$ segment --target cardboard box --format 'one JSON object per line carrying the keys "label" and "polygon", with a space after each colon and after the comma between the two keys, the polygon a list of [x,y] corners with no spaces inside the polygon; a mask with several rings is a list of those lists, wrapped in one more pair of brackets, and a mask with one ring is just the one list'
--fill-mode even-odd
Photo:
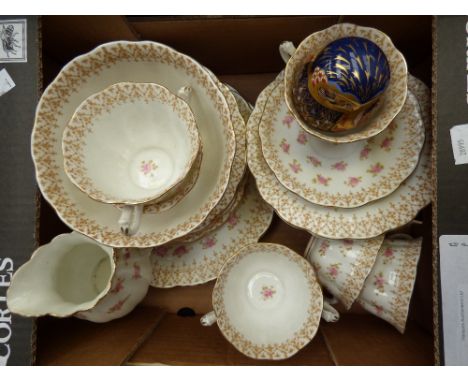
{"label": "cardboard box", "polygon": [[[291,359],[279,362],[260,362],[245,357],[226,341],[216,326],[206,328],[199,325],[199,316],[211,310],[211,292],[214,282],[194,287],[178,287],[170,289],[151,289],[140,307],[127,317],[105,324],[93,324],[72,318],[58,320],[48,317],[37,319],[36,363],[42,365],[132,364],[213,365],[430,365],[438,362],[438,352],[434,350],[433,301],[433,251],[431,206],[427,206],[416,218],[423,223],[415,227],[413,234],[424,236],[424,244],[406,333],[402,335],[385,322],[355,306],[336,323],[330,324],[322,322],[318,333],[312,342]],[[254,103],[258,94],[284,66],[278,52],[278,45],[285,40],[290,40],[297,44],[309,34],[338,22],[349,22],[377,28],[388,34],[407,59],[410,72],[430,85],[431,79],[432,41],[432,17],[352,16],[242,17],[145,17],[91,16],[55,17],[42,17],[43,77],[45,87],[70,59],[89,50],[102,43],[114,40],[152,40],[164,43],[191,56],[214,71],[221,80],[235,87],[249,101]],[[281,243],[302,254],[310,236],[304,231],[293,229],[275,216],[273,224],[261,241]],[[59,233],[70,231],[58,218],[50,206],[40,197],[38,219],[40,244],[46,243]]]}

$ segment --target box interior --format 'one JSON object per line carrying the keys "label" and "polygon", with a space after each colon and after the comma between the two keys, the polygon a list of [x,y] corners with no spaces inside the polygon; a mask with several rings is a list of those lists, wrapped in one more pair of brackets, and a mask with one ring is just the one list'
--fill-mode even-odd
{"label": "box interior", "polygon": [[[406,333],[402,335],[386,322],[367,313],[356,304],[347,313],[340,306],[341,318],[337,323],[321,323],[318,334],[311,343],[290,359],[278,362],[252,360],[238,352],[222,335],[216,325],[206,328],[199,325],[199,316],[211,310],[211,293],[214,281],[199,286],[164,289],[151,288],[142,304],[127,317],[105,324],[94,324],[73,318],[59,319],[45,317],[37,320],[36,363],[40,365],[115,365],[119,364],[222,365],[434,365],[433,334],[432,236],[431,205],[419,212],[416,224],[401,228],[415,236],[423,236],[423,248]],[[42,16],[42,71],[44,88],[69,60],[92,49],[102,43],[115,40],[151,40],[164,43],[191,56],[215,72],[221,80],[233,86],[252,104],[260,92],[284,66],[278,52],[278,45],[285,40],[290,40],[297,44],[308,35],[338,22],[349,22],[377,28],[388,34],[407,59],[409,71],[431,86],[431,16],[312,16],[278,17],[149,17],[93,16]],[[310,237],[309,233],[290,227],[275,215],[272,225],[261,241],[281,243],[302,254]],[[38,216],[40,245],[45,244],[58,234],[71,231],[59,219],[51,207],[41,196]]]}

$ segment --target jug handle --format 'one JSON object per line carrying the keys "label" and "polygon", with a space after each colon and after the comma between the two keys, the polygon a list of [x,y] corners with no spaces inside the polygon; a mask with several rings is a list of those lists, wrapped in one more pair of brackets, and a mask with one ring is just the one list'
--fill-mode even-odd
{"label": "jug handle", "polygon": [[290,41],[283,41],[279,46],[279,52],[283,60],[286,64],[294,53],[296,49],[295,45]]}

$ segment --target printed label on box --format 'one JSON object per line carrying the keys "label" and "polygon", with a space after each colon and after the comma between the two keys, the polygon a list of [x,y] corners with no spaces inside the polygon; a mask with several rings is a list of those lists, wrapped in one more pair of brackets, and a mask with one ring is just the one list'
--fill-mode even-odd
{"label": "printed label on box", "polygon": [[1,42],[0,53],[0,63],[22,63],[27,62],[27,23],[26,19],[20,19],[16,20],[0,20],[0,38]]}
{"label": "printed label on box", "polygon": [[13,80],[9,74],[6,69],[2,69],[1,71],[0,69],[0,97],[4,94],[11,90],[11,89],[15,87],[15,84]]}
{"label": "printed label on box", "polygon": [[468,365],[468,273],[468,235],[444,235],[439,238],[440,252],[440,271],[441,279],[443,332],[445,365]]}
{"label": "printed label on box", "polygon": [[456,165],[468,163],[468,124],[463,124],[461,125],[457,125],[451,128],[450,131],[453,152],[455,160]]}

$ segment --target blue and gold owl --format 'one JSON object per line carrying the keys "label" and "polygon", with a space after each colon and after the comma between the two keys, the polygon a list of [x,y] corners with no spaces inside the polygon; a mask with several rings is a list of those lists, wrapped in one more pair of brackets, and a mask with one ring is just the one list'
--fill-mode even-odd
{"label": "blue and gold owl", "polygon": [[[304,103],[300,108],[307,114],[303,116],[308,120],[315,119],[313,124],[321,130],[332,131],[344,131],[356,127],[355,121],[360,119],[375,104],[386,89],[390,80],[390,68],[386,57],[382,50],[373,42],[367,39],[359,37],[346,37],[334,41],[325,47],[316,57],[313,61],[306,65],[297,85],[296,94],[296,101]],[[303,93],[306,86],[309,94]],[[298,93],[302,91],[302,97],[298,98]]]}

